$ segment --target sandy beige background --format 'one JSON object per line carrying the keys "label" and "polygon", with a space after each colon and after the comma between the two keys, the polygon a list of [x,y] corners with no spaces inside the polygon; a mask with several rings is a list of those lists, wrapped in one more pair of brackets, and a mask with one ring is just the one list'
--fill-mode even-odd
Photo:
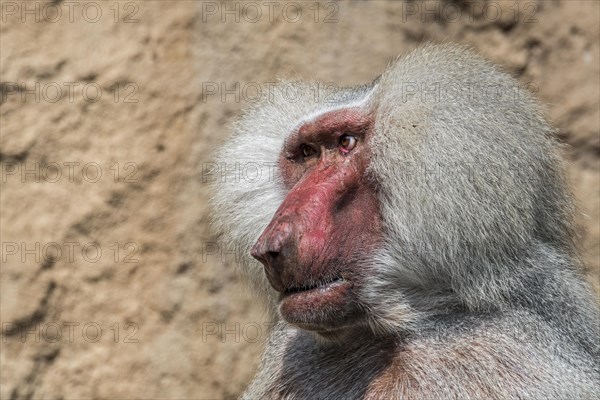
{"label": "sandy beige background", "polygon": [[263,314],[236,277],[233,256],[217,249],[207,226],[207,187],[202,178],[202,167],[214,147],[228,136],[227,124],[253,96],[253,90],[280,77],[312,79],[346,85],[367,82],[380,73],[394,56],[429,40],[468,43],[534,88],[548,107],[548,116],[560,129],[561,139],[572,147],[567,157],[571,182],[580,202],[583,256],[596,286],[599,278],[599,97],[599,3],[595,1],[455,2],[398,3],[389,1],[299,2],[294,3],[169,1],[1,1],[0,37],[1,81],[0,131],[2,268],[1,273],[1,399],[163,398],[178,399],[217,399],[237,397],[254,372],[261,348]]}

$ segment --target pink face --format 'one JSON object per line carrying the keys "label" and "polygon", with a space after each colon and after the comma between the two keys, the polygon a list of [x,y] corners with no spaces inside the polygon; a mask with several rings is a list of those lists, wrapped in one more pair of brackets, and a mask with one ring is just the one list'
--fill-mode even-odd
{"label": "pink face", "polygon": [[264,265],[266,275],[270,283],[280,294],[280,313],[285,320],[303,328],[326,334],[357,323],[364,316],[356,298],[356,292],[364,278],[365,266],[381,240],[381,222],[375,186],[366,176],[369,157],[368,141],[372,132],[372,120],[355,108],[328,112],[312,122],[304,124],[285,143],[279,162],[285,184],[289,189],[288,194],[252,250],[252,255]]}

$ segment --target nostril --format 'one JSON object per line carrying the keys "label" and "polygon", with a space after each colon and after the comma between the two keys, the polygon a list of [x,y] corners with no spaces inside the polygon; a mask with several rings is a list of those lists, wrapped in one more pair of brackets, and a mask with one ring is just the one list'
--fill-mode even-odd
{"label": "nostril", "polygon": [[279,255],[279,252],[273,251],[268,251],[267,254],[268,257],[274,259]]}

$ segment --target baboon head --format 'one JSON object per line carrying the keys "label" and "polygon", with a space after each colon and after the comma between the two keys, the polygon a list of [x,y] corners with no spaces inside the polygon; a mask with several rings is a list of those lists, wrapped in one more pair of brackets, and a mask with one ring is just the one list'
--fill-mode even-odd
{"label": "baboon head", "polygon": [[[571,252],[571,207],[559,162],[558,146],[551,137],[553,133],[527,91],[519,88],[514,79],[463,47],[428,45],[397,60],[372,84],[351,88],[333,88],[311,82],[280,82],[238,120],[231,138],[223,147],[214,166],[221,172],[215,175],[215,226],[235,243],[244,258],[243,267],[280,318],[330,339],[363,328],[382,334],[410,329],[422,316],[443,309],[488,310],[514,300],[523,289],[523,278],[537,268],[533,260],[544,246]],[[258,165],[261,175],[244,180],[244,166]]]}

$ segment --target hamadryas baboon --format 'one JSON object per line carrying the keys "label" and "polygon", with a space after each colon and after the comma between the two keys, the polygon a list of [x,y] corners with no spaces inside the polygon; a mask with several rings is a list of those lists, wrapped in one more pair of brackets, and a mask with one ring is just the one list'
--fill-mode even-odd
{"label": "hamadryas baboon", "polygon": [[[236,122],[233,135],[218,154],[216,165],[224,167],[215,181],[213,203],[217,230],[236,245],[243,258],[243,268],[275,319],[258,374],[242,397],[248,399],[497,399],[596,398],[600,397],[599,320],[594,296],[579,271],[573,228],[573,207],[563,174],[559,146],[536,101],[507,74],[465,48],[452,45],[427,45],[397,60],[370,85],[341,89],[300,82],[281,82]],[[246,180],[239,176],[248,163],[265,166],[261,177]]]}

